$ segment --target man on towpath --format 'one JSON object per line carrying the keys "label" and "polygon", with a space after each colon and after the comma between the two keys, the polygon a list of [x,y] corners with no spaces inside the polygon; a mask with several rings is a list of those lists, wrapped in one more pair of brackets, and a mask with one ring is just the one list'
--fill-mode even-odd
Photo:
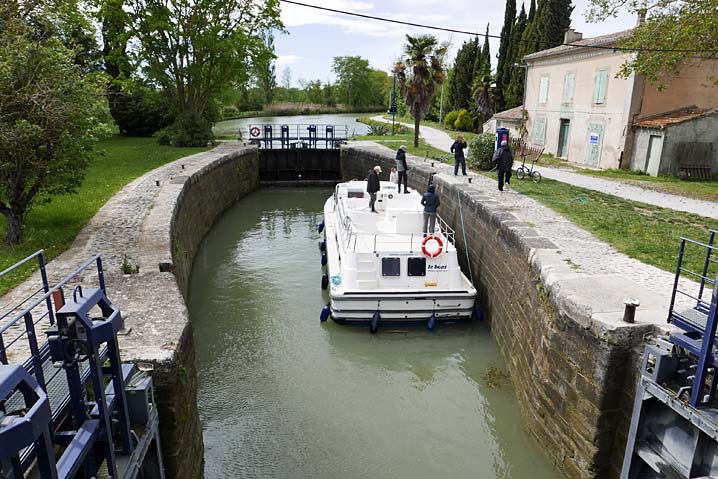
{"label": "man on towpath", "polygon": [[513,162],[513,156],[506,140],[503,140],[500,147],[495,152],[493,156],[493,163],[496,165],[498,174],[498,188],[500,192],[504,190],[504,182],[509,190],[510,188],[510,181]]}

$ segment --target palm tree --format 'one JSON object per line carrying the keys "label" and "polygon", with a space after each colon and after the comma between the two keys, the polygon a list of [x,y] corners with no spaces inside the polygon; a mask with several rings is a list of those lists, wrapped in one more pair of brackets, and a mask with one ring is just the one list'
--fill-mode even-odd
{"label": "palm tree", "polygon": [[421,35],[413,37],[407,34],[407,43],[404,48],[405,59],[396,63],[394,70],[400,89],[401,93],[410,109],[410,113],[414,118],[414,146],[419,147],[419,125],[430,109],[435,92],[444,80],[445,74],[443,67],[448,45],[444,44],[439,45],[437,39],[431,35]]}

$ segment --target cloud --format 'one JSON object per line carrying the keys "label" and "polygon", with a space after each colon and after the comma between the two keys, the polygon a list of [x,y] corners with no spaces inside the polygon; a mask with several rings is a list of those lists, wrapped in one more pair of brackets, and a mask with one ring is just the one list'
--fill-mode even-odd
{"label": "cloud", "polygon": [[286,65],[290,64],[295,63],[302,59],[303,58],[297,55],[289,54],[291,55],[277,55],[276,64],[278,66]]}

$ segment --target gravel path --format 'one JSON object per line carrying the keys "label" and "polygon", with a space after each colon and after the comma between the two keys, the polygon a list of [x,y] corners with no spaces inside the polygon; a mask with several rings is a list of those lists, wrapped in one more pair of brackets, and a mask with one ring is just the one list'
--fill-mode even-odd
{"label": "gravel path", "polygon": [[[543,177],[580,187],[608,194],[629,200],[641,202],[665,208],[691,213],[710,218],[718,219],[718,203],[659,192],[617,181],[587,176],[561,169],[539,166],[539,170]],[[448,152],[453,140],[449,135],[437,129],[425,126],[420,126],[420,135],[429,144],[434,147]],[[376,116],[371,119],[378,121],[388,121],[380,116]],[[401,124],[414,128],[412,124],[402,123]]]}

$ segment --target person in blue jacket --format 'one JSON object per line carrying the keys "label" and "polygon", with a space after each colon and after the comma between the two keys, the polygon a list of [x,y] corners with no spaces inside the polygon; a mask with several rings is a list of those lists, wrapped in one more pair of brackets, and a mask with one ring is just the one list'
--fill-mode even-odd
{"label": "person in blue jacket", "polygon": [[423,227],[424,236],[434,233],[436,219],[438,206],[440,206],[439,196],[435,192],[435,187],[432,183],[428,188],[427,192],[422,197],[421,203],[424,207],[423,218],[424,218]]}

